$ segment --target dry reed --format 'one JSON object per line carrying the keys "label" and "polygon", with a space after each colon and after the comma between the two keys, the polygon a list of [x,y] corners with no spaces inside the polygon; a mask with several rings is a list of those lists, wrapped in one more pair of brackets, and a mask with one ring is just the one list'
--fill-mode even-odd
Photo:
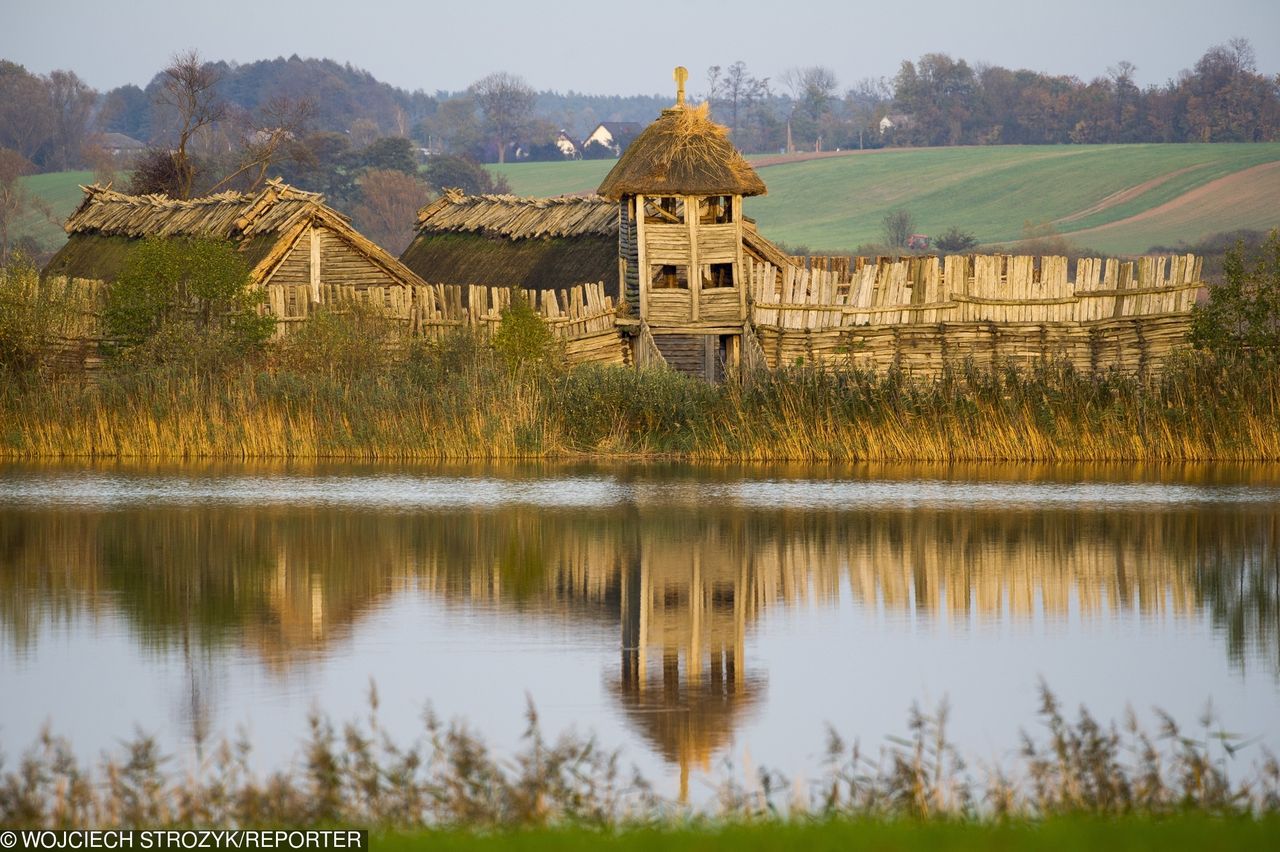
{"label": "dry reed", "polygon": [[1202,717],[1198,731],[1185,731],[1169,716],[1160,713],[1158,734],[1147,733],[1131,712],[1122,725],[1100,723],[1083,708],[1073,723],[1048,688],[1042,686],[1043,737],[1023,733],[1024,747],[1012,765],[986,767],[981,781],[971,774],[947,736],[945,704],[933,715],[912,707],[906,738],[891,738],[874,759],[830,732],[825,765],[799,798],[786,778],[766,770],[754,778],[722,780],[711,806],[695,809],[660,797],[638,772],[624,773],[618,753],[604,750],[593,739],[571,734],[548,741],[531,706],[521,747],[513,756],[498,756],[462,723],[443,724],[428,710],[421,735],[410,744],[398,743],[379,724],[376,690],[370,689],[370,717],[337,728],[324,716],[312,716],[309,735],[289,770],[260,775],[251,768],[251,743],[223,741],[182,770],[167,769],[176,762],[161,753],[154,739],[141,734],[95,765],[79,762],[67,741],[46,732],[0,780],[0,824],[11,827],[78,828],[200,826],[227,827],[350,825],[380,829],[446,828],[484,830],[556,825],[607,827],[686,824],[689,819],[728,822],[807,817],[941,820],[1037,819],[1063,815],[1163,817],[1181,813],[1258,817],[1280,811],[1280,766],[1270,752],[1246,765],[1241,742],[1226,734],[1212,714]]}

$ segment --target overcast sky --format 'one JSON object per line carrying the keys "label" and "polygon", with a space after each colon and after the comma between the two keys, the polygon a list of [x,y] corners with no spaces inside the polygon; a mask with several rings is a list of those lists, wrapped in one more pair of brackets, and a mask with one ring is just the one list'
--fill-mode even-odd
{"label": "overcast sky", "polygon": [[1280,0],[1023,0],[922,0],[872,3],[843,0],[632,0],[434,2],[430,0],[218,0],[194,4],[165,0],[0,0],[0,56],[40,73],[67,67],[101,90],[129,82],[144,85],[174,52],[194,47],[208,58],[244,62],[293,54],[330,58],[366,69],[380,79],[408,89],[458,90],[491,71],[505,70],[524,76],[536,89],[646,95],[670,90],[671,68],[679,63],[691,68],[691,90],[699,92],[708,66],[743,60],[754,75],[776,77],[790,66],[822,64],[834,68],[844,88],[867,76],[893,76],[902,60],[940,51],[965,60],[1093,78],[1121,59],[1136,63],[1139,84],[1162,83],[1193,63],[1210,46],[1240,35],[1252,40],[1261,72],[1280,73]]}

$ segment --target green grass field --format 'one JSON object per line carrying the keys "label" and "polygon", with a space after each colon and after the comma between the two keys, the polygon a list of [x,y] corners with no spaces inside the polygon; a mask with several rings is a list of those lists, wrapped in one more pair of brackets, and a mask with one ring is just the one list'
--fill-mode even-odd
{"label": "green grass field", "polygon": [[[1157,244],[1191,243],[1209,234],[1239,228],[1267,229],[1280,226],[1280,144],[1181,145],[1029,146],[881,150],[767,165],[760,170],[770,195],[747,201],[747,211],[771,238],[817,251],[845,251],[881,241],[881,220],[887,211],[903,207],[914,215],[920,232],[936,236],[954,224],[975,234],[985,246],[1020,240],[1026,223],[1050,223],[1077,245],[1109,253],[1140,253]],[[493,169],[507,177],[517,195],[543,195],[587,191],[599,184],[611,160],[562,163],[510,164]]]}
{"label": "green grass field", "polygon": [[486,852],[491,849],[518,852],[569,852],[592,850],[627,852],[658,849],[679,852],[779,850],[811,850],[819,852],[867,849],[879,852],[1022,850],[1027,849],[1072,851],[1147,850],[1151,852],[1176,852],[1180,850],[1246,850],[1276,848],[1280,842],[1280,820],[1269,818],[1258,821],[1186,816],[1159,821],[1131,817],[1110,821],[1093,818],[1053,819],[1044,824],[975,825],[940,822],[849,822],[765,824],[717,829],[635,830],[614,834],[572,830],[549,830],[483,835],[442,832],[372,836],[370,846],[381,852],[411,852],[429,849],[444,852]]}
{"label": "green grass field", "polygon": [[[900,207],[913,213],[919,232],[936,236],[953,225],[974,233],[985,247],[1019,241],[1027,224],[1051,224],[1077,246],[1109,254],[1138,254],[1156,245],[1191,244],[1210,234],[1241,228],[1264,230],[1280,226],[1280,143],[1223,144],[1068,146],[999,146],[966,148],[888,149],[770,164],[759,169],[770,194],[748,200],[746,210],[772,239],[818,252],[846,252],[881,241],[881,221],[886,212]],[[558,163],[523,163],[489,167],[507,178],[515,194],[542,196],[593,191],[615,161],[599,160]],[[23,180],[59,217],[65,218],[81,199],[78,185],[93,179],[89,172],[68,172],[34,176]],[[64,237],[59,227],[33,212],[19,222],[14,238],[33,233],[45,249],[57,249]]]}

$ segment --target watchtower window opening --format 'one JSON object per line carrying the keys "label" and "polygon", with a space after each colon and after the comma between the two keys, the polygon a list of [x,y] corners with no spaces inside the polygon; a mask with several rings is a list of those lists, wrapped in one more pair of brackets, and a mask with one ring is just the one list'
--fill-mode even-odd
{"label": "watchtower window opening", "polygon": [[655,196],[645,198],[645,224],[683,224],[685,220],[685,207],[683,198],[676,196]]}
{"label": "watchtower window opening", "polygon": [[727,224],[732,222],[732,198],[728,196],[713,196],[699,200],[699,223],[703,225]]}
{"label": "watchtower window opening", "polygon": [[735,286],[734,269],[734,263],[717,263],[703,266],[702,281],[702,289],[731,288]]}
{"label": "watchtower window opening", "polygon": [[689,282],[688,267],[684,265],[654,265],[651,269],[651,289],[689,289]]}

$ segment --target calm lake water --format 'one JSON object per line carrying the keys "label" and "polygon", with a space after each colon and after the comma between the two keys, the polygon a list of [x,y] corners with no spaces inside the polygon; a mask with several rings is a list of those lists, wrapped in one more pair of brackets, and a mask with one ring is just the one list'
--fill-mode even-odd
{"label": "calm lake water", "polygon": [[1008,760],[1017,750],[1019,728],[1036,729],[1037,683],[1044,677],[1070,708],[1082,703],[1106,719],[1159,706],[1190,725],[1211,699],[1230,729],[1280,749],[1280,470],[1268,468],[855,468],[195,466],[8,467],[0,467],[0,749],[13,761],[48,723],[88,758],[142,730],[157,735],[170,753],[190,757],[197,743],[245,731],[263,768],[284,766],[296,755],[312,708],[342,721],[364,716],[370,680],[377,684],[382,725],[405,743],[415,737],[427,702],[443,717],[464,719],[500,750],[518,744],[527,695],[549,731],[593,732],[668,793],[686,779],[694,795],[730,770],[767,766],[795,776],[818,770],[829,725],[873,750],[888,735],[904,734],[909,705],[951,700],[953,737],[972,762]]}

